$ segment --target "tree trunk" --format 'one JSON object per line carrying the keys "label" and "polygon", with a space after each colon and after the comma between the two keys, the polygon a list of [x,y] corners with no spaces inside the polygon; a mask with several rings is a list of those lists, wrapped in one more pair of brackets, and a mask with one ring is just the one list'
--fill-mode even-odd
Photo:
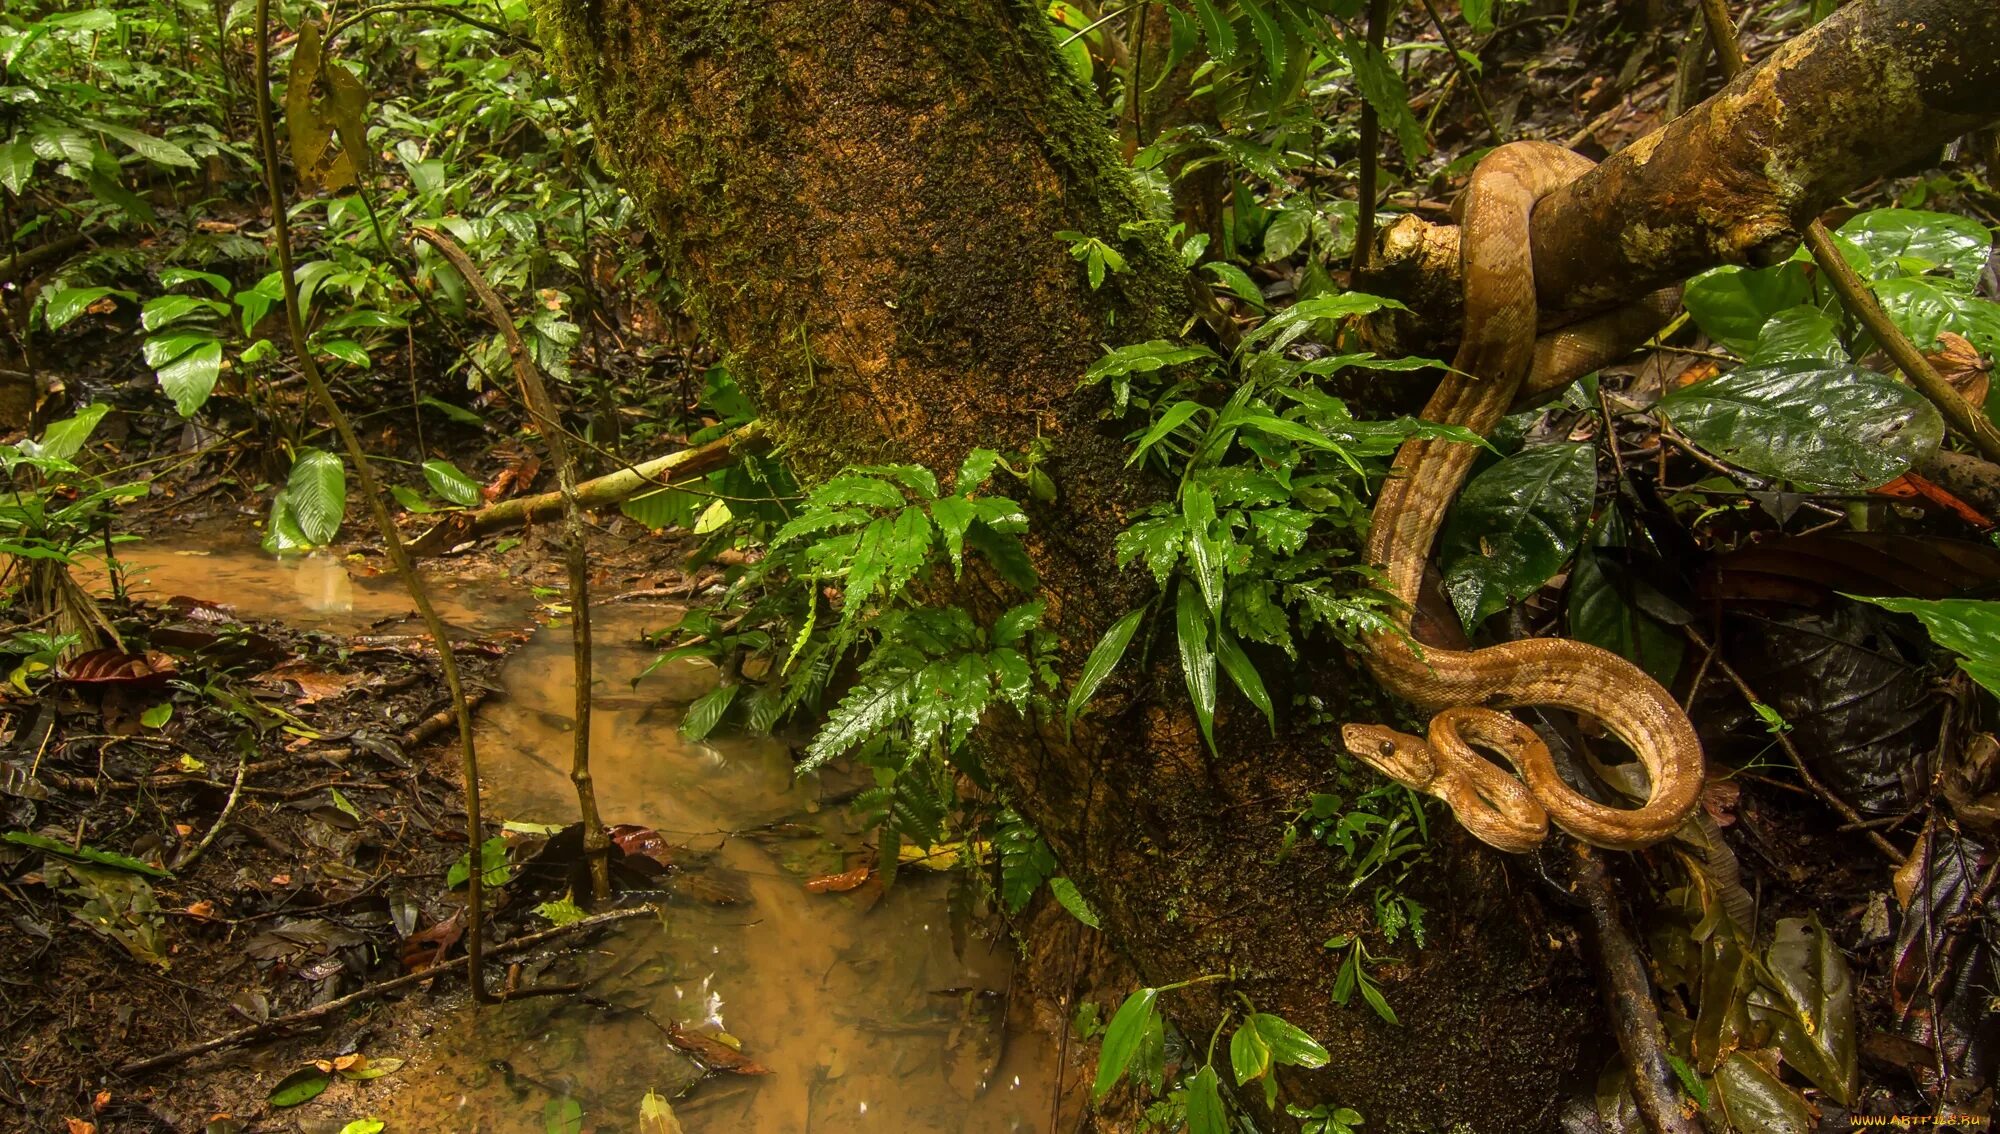
{"label": "tree trunk", "polygon": [[[1134,513],[1169,490],[1126,469],[1122,429],[1101,421],[1102,393],[1077,382],[1105,347],[1178,334],[1189,310],[1184,274],[1119,157],[1099,112],[1058,63],[1043,15],[1029,0],[861,0],[538,0],[550,57],[568,71],[710,334],[722,342],[781,450],[809,478],[851,463],[906,459],[948,473],[974,445],[1018,452],[1045,438],[1060,499],[1035,511],[1029,543],[1069,678],[1110,622],[1153,597],[1149,575],[1113,570],[1112,539]],[[1075,731],[995,721],[980,758],[1102,911],[1106,930],[1150,984],[1227,971],[1236,979],[1176,994],[1167,1009],[1202,1044],[1234,992],[1305,1027],[1333,1053],[1328,1069],[1286,1081],[1293,1099],[1335,1101],[1364,1111],[1370,1131],[1545,1130],[1568,1075],[1598,1071],[1606,1050],[1582,1051],[1596,1003],[1568,928],[1545,917],[1527,873],[1510,883],[1493,856],[1442,824],[1428,949],[1398,948],[1380,976],[1403,1025],[1387,1026],[1360,1004],[1333,1006],[1334,959],[1321,945],[1331,935],[1372,929],[1367,892],[1351,896],[1334,856],[1307,840],[1283,857],[1280,842],[1296,808],[1335,777],[1335,721],[1378,694],[1351,656],[1331,651],[1300,666],[1264,665],[1275,703],[1294,706],[1274,740],[1255,711],[1226,694],[1215,724],[1221,757],[1206,753],[1172,664],[1163,660],[1110,682]],[[1072,228],[1118,246],[1130,265],[1093,290],[1054,232]],[[971,587],[963,601],[993,605]]]}

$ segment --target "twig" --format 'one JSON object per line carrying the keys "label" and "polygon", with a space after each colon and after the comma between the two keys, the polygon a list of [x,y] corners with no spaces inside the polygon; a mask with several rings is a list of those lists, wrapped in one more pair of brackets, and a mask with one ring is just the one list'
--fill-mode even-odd
{"label": "twig", "polygon": [[588,565],[588,542],[578,490],[575,454],[561,425],[556,406],[507,309],[464,249],[438,230],[417,226],[412,234],[435,247],[464,277],[503,336],[524,403],[555,459],[563,507],[573,646],[573,761],[570,776],[578,797],[584,850],[589,863],[595,901],[607,902],[611,895],[608,862],[609,841],[597,808],[589,762],[592,701],[591,622]]}
{"label": "twig", "polygon": [[173,862],[169,870],[177,873],[185,869],[210,847],[219,833],[227,824],[243,793],[244,780],[249,763],[246,750],[240,756],[231,790],[217,819],[199,842]]}
{"label": "twig", "polygon": [[1616,895],[1600,855],[1587,845],[1578,844],[1578,888],[1589,910],[1611,1022],[1619,1042],[1631,1090],[1643,1124],[1651,1134],[1699,1134],[1701,1129],[1680,1107],[1678,1081],[1668,1057],[1664,1031],[1653,992],[1639,948],[1619,916]]}
{"label": "twig", "polygon": [[1482,89],[1478,84],[1432,0],[1422,0],[1425,9],[1446,50],[1451,56],[1455,67],[1462,81],[1473,94],[1478,110],[1495,145],[1503,144],[1508,140],[1497,125]]}
{"label": "twig", "polygon": [[[117,1075],[131,1076],[169,1066],[206,1053],[257,1039],[267,1034],[312,1021],[381,994],[431,980],[469,964],[469,955],[464,961],[435,966],[366,986],[350,994],[203,1041],[119,1066]],[[655,912],[651,905],[604,913],[496,945],[490,954],[496,958],[527,950],[555,939]]]}
{"label": "twig", "polygon": [[[471,718],[447,628],[434,608],[383,500],[378,480],[349,419],[325,383],[308,344],[296,280],[286,197],[280,181],[280,156],[271,104],[269,0],[257,0],[255,19],[255,93],[259,141],[289,335],[302,374],[312,394],[338,433],[390,558],[432,638],[458,720],[469,852],[475,863],[467,882],[469,979],[475,1002],[490,1001],[481,964],[483,916],[483,872],[478,866],[482,839],[477,758]],[[307,81],[309,77],[295,76],[294,81]]]}
{"label": "twig", "polygon": [[[1379,116],[1373,104],[1364,98],[1359,126],[1358,150],[1362,162],[1357,187],[1356,235],[1351,264],[1353,270],[1358,273],[1366,269],[1371,259],[1377,208],[1379,153],[1381,141]],[[1366,34],[1367,50],[1378,53],[1381,49],[1389,19],[1389,0],[1370,0],[1367,16]]]}
{"label": "twig", "polygon": [[[1854,271],[1833,241],[1832,234],[1816,219],[1805,228],[1804,241],[1819,268],[1847,310],[1864,327],[1909,379],[1910,383],[1939,409],[1956,431],[1973,443],[1988,460],[2000,462],[2000,430],[1943,378],[1876,301],[1866,282]],[[1744,67],[1744,58],[1726,0],[1702,0],[1703,17],[1725,78],[1733,79]]]}
{"label": "twig", "polygon": [[[1878,848],[1898,866],[1905,864],[1907,856],[1878,832],[1864,828],[1865,820],[1853,807],[1821,783],[1809,770],[1795,744],[1786,732],[1780,731],[1773,735],[1806,786],[1820,799],[1835,810],[1850,824],[1856,825]],[[1753,706],[1765,704],[1725,658],[1711,647],[1699,632],[1690,625],[1681,628],[1697,648],[1712,653],[1715,667],[1733,684],[1745,701]]]}

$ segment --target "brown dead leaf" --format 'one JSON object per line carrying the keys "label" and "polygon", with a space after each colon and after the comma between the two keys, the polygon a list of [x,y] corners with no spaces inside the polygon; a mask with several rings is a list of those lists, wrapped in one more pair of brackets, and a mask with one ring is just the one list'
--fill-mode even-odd
{"label": "brown dead leaf", "polygon": [[326,671],[302,659],[294,659],[272,668],[254,679],[257,684],[278,687],[289,684],[298,690],[297,705],[307,705],[326,700],[337,699],[358,685],[370,680],[367,674],[345,674]]}
{"label": "brown dead leaf", "polygon": [[1944,330],[1938,334],[1939,349],[1925,354],[1926,360],[1962,395],[1976,407],[1984,405],[1990,385],[1991,361],[1983,360],[1974,346],[1965,337]]}
{"label": "brown dead leaf", "polygon": [[706,1034],[690,1031],[675,1023],[669,1032],[669,1040],[678,1048],[711,1069],[741,1075],[763,1075],[772,1073],[770,1069],[754,1061],[735,1048]]}
{"label": "brown dead leaf", "polygon": [[482,489],[482,498],[490,503],[530,489],[540,470],[540,457],[525,451],[511,457],[501,473]]}
{"label": "brown dead leaf", "polygon": [[464,933],[462,909],[444,921],[412,934],[404,940],[400,958],[407,970],[418,971],[434,967]]}
{"label": "brown dead leaf", "polygon": [[622,850],[626,856],[638,856],[646,858],[666,867],[675,866],[674,847],[654,829],[632,824],[619,824],[609,828],[608,835],[611,842]]}
{"label": "brown dead leaf", "polygon": [[97,1126],[88,1120],[74,1117],[65,1117],[67,1134],[96,1134]]}
{"label": "brown dead leaf", "polygon": [[812,893],[846,892],[857,888],[866,882],[873,870],[869,865],[864,864],[841,873],[823,876],[808,880],[805,884],[805,888]]}
{"label": "brown dead leaf", "polygon": [[1717,361],[1704,359],[1692,364],[1675,376],[1670,384],[1673,389],[1684,388],[1712,378],[1721,371]]}
{"label": "brown dead leaf", "polygon": [[149,651],[143,655],[128,653],[113,647],[88,652],[72,659],[62,667],[62,675],[72,684],[105,686],[116,685],[160,685],[177,672],[173,658],[158,651]]}
{"label": "brown dead leaf", "polygon": [[93,1113],[101,1115],[109,1105],[112,1099],[112,1092],[107,1089],[100,1089],[93,1098]]}
{"label": "brown dead leaf", "polygon": [[187,915],[204,919],[211,918],[214,913],[214,905],[212,901],[204,899],[189,904],[184,911]]}

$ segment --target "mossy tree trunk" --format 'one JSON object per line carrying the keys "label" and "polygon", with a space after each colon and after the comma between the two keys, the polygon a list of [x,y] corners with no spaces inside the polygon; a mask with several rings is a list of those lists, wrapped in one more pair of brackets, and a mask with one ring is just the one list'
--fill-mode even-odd
{"label": "mossy tree trunk", "polygon": [[[953,0],[911,5],[825,0],[544,0],[545,36],[652,221],[707,330],[721,341],[783,451],[808,477],[867,460],[914,460],[947,475],[974,445],[1019,452],[1046,437],[1061,498],[1036,512],[1029,542],[1069,676],[1111,621],[1153,596],[1142,570],[1114,571],[1112,537],[1164,488],[1125,469],[1122,430],[1101,421],[1101,393],[1077,390],[1080,375],[1106,346],[1178,334],[1189,311],[1185,280],[1088,96],[1061,70],[1037,6],[1008,0]],[[1352,897],[1332,856],[1310,845],[1280,861],[1280,839],[1295,808],[1334,773],[1333,728],[1321,723],[1272,740],[1254,709],[1226,702],[1217,720],[1221,758],[1206,754],[1169,663],[1110,685],[1075,733],[1021,726],[988,739],[982,758],[1104,914],[1105,929],[1151,983],[1228,970],[1261,1010],[1280,1012],[1324,1041],[1335,1058],[1298,1093],[1362,1108],[1374,1129],[1535,1129],[1572,1065],[1591,996],[1575,962],[1485,855],[1455,845],[1434,908],[1430,945],[1383,970],[1403,1027],[1385,1026],[1364,1007],[1335,1008],[1326,938],[1372,925],[1365,893]],[[1300,669],[1271,664],[1279,703],[1313,694],[1340,708],[1367,686],[1351,658],[1330,655]],[[1094,291],[1055,233],[1069,228],[1119,246],[1130,266]],[[1176,1002],[1179,1022],[1205,1042],[1226,994],[1215,984]]]}

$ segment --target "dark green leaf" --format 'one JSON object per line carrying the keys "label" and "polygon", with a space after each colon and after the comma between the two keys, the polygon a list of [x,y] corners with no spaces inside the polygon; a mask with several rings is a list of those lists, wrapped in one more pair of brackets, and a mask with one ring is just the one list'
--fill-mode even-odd
{"label": "dark green leaf", "polygon": [[1686,644],[1682,635],[1645,612],[1631,597],[1643,583],[1630,577],[1618,554],[1616,540],[1623,538],[1623,525],[1612,512],[1592,545],[1580,552],[1570,576],[1567,606],[1568,623],[1571,636],[1624,657],[1667,686],[1679,668]]}
{"label": "dark green leaf", "polygon": [[481,486],[449,461],[433,459],[423,462],[422,469],[427,482],[440,498],[462,507],[477,506],[481,501]]}
{"label": "dark green leaf", "polygon": [[1225,64],[1232,62],[1236,51],[1236,40],[1233,26],[1218,10],[1211,0],[1193,0],[1193,5],[1208,44],[1209,52],[1214,58]]}
{"label": "dark green leaf", "polygon": [[1127,467],[1138,462],[1149,448],[1185,423],[1204,408],[1199,403],[1183,399],[1169,406],[1135,445],[1126,463]]}
{"label": "dark green leaf", "polygon": [[1809,1134],[1818,1128],[1812,1109],[1796,1090],[1786,1085],[1772,1072],[1740,1050],[1731,1053],[1718,1068],[1714,1083],[1716,1100],[1732,1129],[1750,1134]]}
{"label": "dark green leaf", "polygon": [[1936,644],[1959,655],[1958,665],[1971,677],[1995,696],[2000,696],[2000,601],[1963,599],[1922,600],[1910,598],[1853,596],[1849,596],[1896,612],[1914,615],[1923,624]]}
{"label": "dark green leaf", "polygon": [[1865,251],[1875,264],[1878,279],[1893,275],[1921,276],[1938,267],[1946,268],[1959,286],[1970,291],[1984,269],[1992,246],[1992,235],[1985,226],[1969,218],[1951,214],[1905,209],[1876,209],[1859,214],[1841,226],[1838,233]]}
{"label": "dark green leaf", "polygon": [[1658,410],[1704,450],[1753,472],[1780,478],[1803,488],[1850,491],[1876,487],[1902,474],[1916,458],[1936,450],[1942,439],[1942,422],[1935,408],[1911,387],[1881,374],[1853,367],[1803,361],[1750,367],[1671,392],[1658,402]]}
{"label": "dark green leaf", "polygon": [[730,707],[743,687],[733,683],[719,685],[690,704],[680,726],[680,732],[683,738],[690,741],[700,741],[710,734],[726,715]]}
{"label": "dark green leaf", "polygon": [[1492,465],[1470,481],[1453,506],[1442,537],[1440,555],[1448,593],[1468,630],[1509,604],[1534,592],[1559,571],[1578,545],[1587,524],[1596,489],[1595,450],[1586,443],[1559,443],[1527,448]]}
{"label": "dark green leaf", "polygon": [[1778,312],[1765,323],[1748,358],[1749,365],[1755,366],[1798,360],[1807,360],[1838,364],[1848,361],[1848,355],[1839,338],[1839,326],[1836,320],[1817,307],[1801,305]]}
{"label": "dark green leaf", "polygon": [[955,494],[962,497],[977,490],[987,483],[999,461],[999,453],[989,448],[973,448],[965,457],[957,474],[953,486]]}
{"label": "dark green leaf", "polygon": [[1113,1016],[1103,1035],[1093,1089],[1093,1099],[1101,1101],[1126,1073],[1139,1049],[1155,1009],[1158,992],[1156,988],[1144,987],[1129,995]]}
{"label": "dark green leaf", "polygon": [[1102,928],[1098,914],[1073,883],[1065,877],[1055,877],[1048,880],[1052,893],[1060,904],[1079,921],[1093,929]]}
{"label": "dark green leaf", "polygon": [[1272,1054],[1269,1046],[1252,1022],[1246,1021],[1237,1027],[1230,1040],[1229,1051],[1233,1077],[1238,1086],[1247,1086],[1269,1072],[1272,1062]]}
{"label": "dark green leaf", "polygon": [[991,636],[992,645],[1003,646],[1014,644],[1026,636],[1028,632],[1038,627],[1045,610],[1045,604],[1039,600],[1015,606],[1004,613],[995,621]]}
{"label": "dark green leaf", "polygon": [[1856,1085],[1857,1041],[1853,982],[1844,953],[1815,919],[1787,918],[1777,922],[1774,941],[1766,957],[1765,974],[1770,983],[1755,990],[1750,999],[1753,1016],[1772,1018],[1784,1060],[1843,1106],[1852,1102]]}
{"label": "dark green leaf", "polygon": [[281,1108],[296,1106],[316,1098],[330,1085],[333,1076],[314,1066],[307,1066],[294,1071],[278,1083],[267,1097],[271,1106]]}
{"label": "dark green leaf", "polygon": [[1215,632],[1216,655],[1223,670],[1242,694],[1265,715],[1268,725],[1275,737],[1275,718],[1272,700],[1256,668],[1230,633],[1218,627]]}
{"label": "dark green leaf", "polygon": [[1763,269],[1717,268],[1695,277],[1685,287],[1683,304],[1702,331],[1742,355],[1750,354],[1766,322],[1776,313],[1807,302],[1810,293],[1802,270],[1797,264],[1787,263]]}
{"label": "dark green leaf", "polygon": [[1131,641],[1146,610],[1143,606],[1128,612],[1110,627],[1090,653],[1072,689],[1066,708],[1066,717],[1072,722],[1080,715],[1104,680],[1115,670]]}
{"label": "dark green leaf", "polygon": [[170,879],[174,876],[167,871],[126,855],[97,849],[86,845],[73,847],[64,842],[24,831],[8,831],[3,836],[6,842],[29,847],[72,860],[97,864],[161,879]]}
{"label": "dark green leaf", "polygon": [[1138,373],[1155,371],[1168,367],[1216,357],[1213,351],[1201,346],[1188,346],[1172,340],[1161,339],[1122,347],[1109,351],[1085,372],[1084,381],[1091,382]]}
{"label": "dark green leaf", "polygon": [[1302,1030],[1280,1017],[1269,1013],[1255,1013],[1249,1019],[1269,1047],[1274,1062],[1311,1069],[1325,1066],[1330,1060],[1329,1054],[1323,1046]]}
{"label": "dark green leaf", "polygon": [[1203,1066],[1188,1083],[1185,1093],[1185,1108],[1189,1134],[1229,1134],[1229,1128],[1219,1091],[1219,1077],[1212,1066]]}
{"label": "dark green leaf", "polygon": [[1267,304],[1261,290],[1243,270],[1232,264],[1222,261],[1212,261],[1203,265],[1204,269],[1216,276],[1230,293],[1261,311],[1266,309]]}
{"label": "dark green leaf", "polygon": [[1887,281],[1876,285],[1875,292],[1885,313],[1922,349],[1928,349],[1937,343],[1940,332],[1951,331],[1964,337],[1985,355],[2000,353],[2000,305],[1978,297],[1954,291],[1929,278],[1907,278]]}
{"label": "dark green leaf", "polygon": [[1211,751],[1215,749],[1213,735],[1213,716],[1217,697],[1215,653],[1210,643],[1210,616],[1195,584],[1184,578],[1177,592],[1176,618],[1179,655],[1185,681],[1201,732]]}

